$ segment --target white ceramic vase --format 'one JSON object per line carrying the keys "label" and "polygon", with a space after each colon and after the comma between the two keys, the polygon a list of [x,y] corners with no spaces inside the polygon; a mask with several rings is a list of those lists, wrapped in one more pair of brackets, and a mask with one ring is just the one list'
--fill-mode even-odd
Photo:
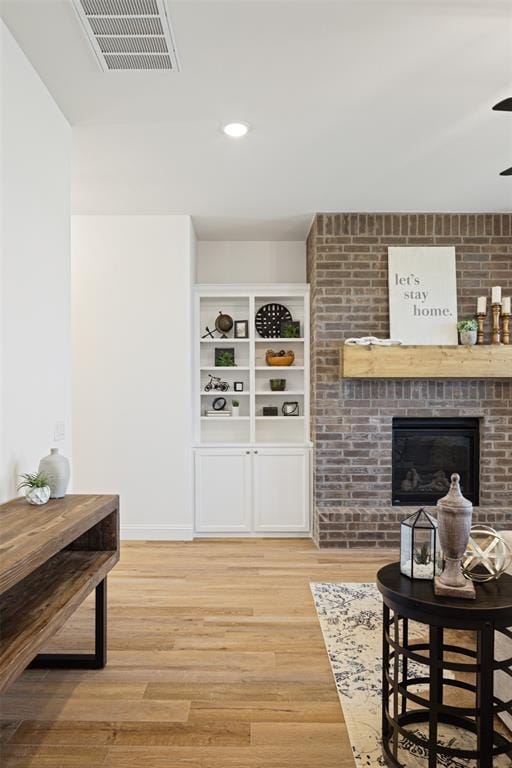
{"label": "white ceramic vase", "polygon": [[232,406],[232,417],[239,417],[239,406]]}
{"label": "white ceramic vase", "polygon": [[467,331],[460,331],[460,340],[462,345],[467,345],[469,346],[476,345],[477,341],[477,330],[472,331],[471,330]]}
{"label": "white ceramic vase", "polygon": [[47,503],[50,497],[51,490],[49,486],[39,487],[31,488],[27,489],[26,495],[26,499],[30,504],[35,505],[42,505]]}
{"label": "white ceramic vase", "polygon": [[70,467],[68,459],[60,454],[57,448],[52,448],[50,454],[42,459],[39,464],[39,472],[43,473],[47,476],[50,488],[50,498],[61,498],[65,496],[70,476]]}

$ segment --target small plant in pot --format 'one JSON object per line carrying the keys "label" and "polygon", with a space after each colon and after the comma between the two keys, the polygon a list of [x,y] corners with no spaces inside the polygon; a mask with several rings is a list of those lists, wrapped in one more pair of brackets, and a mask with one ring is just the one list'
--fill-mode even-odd
{"label": "small plant in pot", "polygon": [[238,417],[239,415],[239,401],[233,398],[232,403],[232,416],[234,417]]}
{"label": "small plant in pot", "polygon": [[48,502],[51,491],[48,478],[42,471],[35,473],[27,473],[20,476],[21,480],[17,487],[18,491],[26,488],[25,495],[28,502],[33,505],[42,505]]}
{"label": "small plant in pot", "polygon": [[459,332],[460,340],[461,345],[475,345],[477,342],[477,331],[478,327],[477,322],[475,319],[468,320],[457,322],[457,328]]}

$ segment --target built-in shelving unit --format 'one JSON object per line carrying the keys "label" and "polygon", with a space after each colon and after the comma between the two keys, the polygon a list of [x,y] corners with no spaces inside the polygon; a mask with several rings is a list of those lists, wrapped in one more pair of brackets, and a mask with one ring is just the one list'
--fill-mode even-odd
{"label": "built-in shelving unit", "polygon": [[[309,445],[309,286],[284,285],[238,286],[216,285],[212,286],[198,286],[195,293],[196,369],[196,395],[195,444],[200,445],[220,444],[233,445],[278,444]],[[263,338],[257,332],[255,322],[256,313],[262,306],[272,302],[282,303],[290,310],[293,320],[300,322],[300,336],[296,338]],[[208,328],[213,331],[219,311],[229,315],[235,320],[248,320],[248,339],[234,338],[234,328],[227,333],[228,338],[202,338]],[[292,366],[270,366],[266,364],[265,355],[268,349],[293,351],[296,357]],[[215,349],[230,349],[234,350],[235,366],[215,366]],[[216,397],[226,397],[226,417],[210,417],[206,415]],[[219,377],[229,385],[228,391],[204,391],[211,375]],[[283,416],[282,404],[290,401],[299,402],[299,414],[295,416]],[[271,391],[270,378],[286,378],[286,389],[281,392]],[[278,416],[263,416],[264,406],[278,407]],[[233,399],[239,401],[239,416],[231,416]],[[241,382],[244,391],[234,391],[235,382]]]}
{"label": "built-in shelving unit", "polygon": [[[195,536],[310,536],[310,496],[311,448],[309,440],[309,287],[304,285],[197,286],[195,294],[195,439],[194,462],[195,502]],[[300,321],[300,336],[296,338],[261,338],[256,330],[255,317],[261,306],[276,302],[286,305],[295,321]],[[228,332],[228,338],[201,338],[207,325],[211,330],[220,311],[248,324],[248,339],[234,339],[234,329]],[[268,366],[265,352],[269,350],[293,350],[295,357],[293,366]],[[221,367],[215,365],[215,349],[224,350],[234,350],[235,366]],[[226,392],[204,390],[211,376],[218,376],[230,386]],[[217,396],[226,399],[226,415],[206,416]],[[299,415],[283,416],[282,407],[284,402],[299,402]],[[271,391],[269,379],[286,379],[285,391]],[[263,416],[265,405],[278,408],[278,416]],[[233,399],[239,401],[239,416],[231,416]],[[235,382],[241,383],[244,391],[235,391]]]}

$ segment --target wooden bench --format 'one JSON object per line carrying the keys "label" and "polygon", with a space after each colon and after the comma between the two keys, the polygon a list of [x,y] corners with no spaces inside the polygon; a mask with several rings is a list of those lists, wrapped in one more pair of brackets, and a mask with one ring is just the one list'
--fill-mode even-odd
{"label": "wooden bench", "polygon": [[[114,495],[69,495],[62,499],[52,500],[40,507],[29,505],[22,497],[0,505],[0,692],[4,691],[28,666],[90,669],[103,667],[106,663],[106,576],[119,559],[119,497]],[[96,589],[95,650],[90,654],[40,654],[41,649],[94,589]]]}

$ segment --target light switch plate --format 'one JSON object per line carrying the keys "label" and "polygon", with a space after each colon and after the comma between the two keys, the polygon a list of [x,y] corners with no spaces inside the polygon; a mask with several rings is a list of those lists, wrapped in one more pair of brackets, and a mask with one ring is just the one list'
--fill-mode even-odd
{"label": "light switch plate", "polygon": [[65,439],[65,421],[58,421],[55,423],[54,438],[55,441],[61,441]]}

